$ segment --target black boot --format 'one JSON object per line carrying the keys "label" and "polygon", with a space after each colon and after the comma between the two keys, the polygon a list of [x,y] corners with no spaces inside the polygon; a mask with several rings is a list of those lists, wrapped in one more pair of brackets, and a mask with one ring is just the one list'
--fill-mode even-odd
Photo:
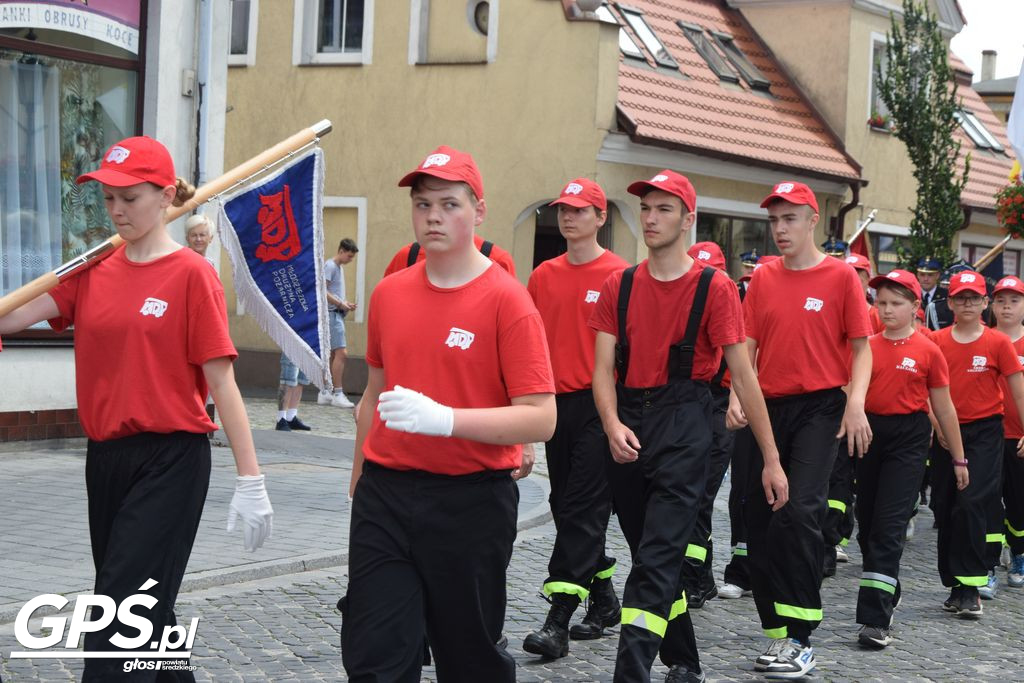
{"label": "black boot", "polygon": [[705,564],[701,570],[701,577],[698,586],[693,592],[687,591],[687,603],[688,609],[701,609],[708,600],[715,598],[718,594],[718,589],[712,573],[710,565]]}
{"label": "black boot", "polygon": [[570,637],[574,640],[585,640],[598,639],[604,635],[604,629],[612,627],[619,624],[621,619],[621,607],[610,578],[606,579],[593,579],[591,586],[591,590],[586,613],[581,623],[572,626],[570,630]]}
{"label": "black boot", "polygon": [[569,651],[569,642],[568,625],[574,611],[580,602],[580,598],[574,594],[556,593],[551,596],[551,606],[544,624],[539,631],[528,634],[524,640],[523,651],[539,655],[549,659],[554,659],[566,656]]}
{"label": "black boot", "polygon": [[826,542],[824,550],[823,573],[823,577],[826,578],[834,576],[837,570],[837,556],[835,546],[827,543]]}

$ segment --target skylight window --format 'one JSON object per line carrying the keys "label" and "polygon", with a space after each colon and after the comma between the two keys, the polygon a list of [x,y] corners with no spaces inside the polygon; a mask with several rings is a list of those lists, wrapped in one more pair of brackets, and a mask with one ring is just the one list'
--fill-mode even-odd
{"label": "skylight window", "polygon": [[710,33],[719,47],[742,77],[745,82],[753,89],[766,90],[770,88],[771,83],[757,67],[752,64],[744,53],[739,48],[730,34],[713,31]]}
{"label": "skylight window", "polygon": [[703,28],[697,25],[679,21],[678,24],[697,51],[717,76],[722,80],[734,83],[739,83],[739,77],[737,73],[729,64],[714,48],[704,32]]}
{"label": "skylight window", "polygon": [[633,40],[605,4],[597,9],[595,13],[602,22],[620,25],[618,39],[620,51],[626,56],[635,59],[646,61],[642,52]]}
{"label": "skylight window", "polygon": [[972,112],[965,110],[960,110],[954,114],[964,130],[974,143],[981,149],[991,149],[995,151],[1003,151],[1003,147]]}
{"label": "skylight window", "polygon": [[659,66],[678,70],[678,65],[669,53],[663,44],[644,19],[643,13],[637,10],[617,5],[619,11],[653,57]]}

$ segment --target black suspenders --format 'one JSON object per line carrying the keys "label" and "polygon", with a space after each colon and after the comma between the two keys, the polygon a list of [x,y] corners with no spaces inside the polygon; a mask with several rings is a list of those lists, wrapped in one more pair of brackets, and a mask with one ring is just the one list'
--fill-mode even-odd
{"label": "black suspenders", "polygon": [[[418,242],[414,242],[410,245],[410,249],[407,258],[406,267],[411,267],[416,263],[421,247]],[[491,241],[485,241],[481,244],[480,251],[484,256],[489,258],[494,245]]]}
{"label": "black suspenders", "polygon": [[[711,281],[715,273],[715,269],[711,267],[704,267],[699,278],[683,339],[669,348],[668,369],[669,383],[691,379],[697,338],[706,304]],[[629,356],[629,346],[626,331],[626,321],[634,274],[637,266],[632,266],[624,271],[620,287],[618,302],[618,338],[615,350],[615,359],[619,382],[624,384],[628,370]]]}

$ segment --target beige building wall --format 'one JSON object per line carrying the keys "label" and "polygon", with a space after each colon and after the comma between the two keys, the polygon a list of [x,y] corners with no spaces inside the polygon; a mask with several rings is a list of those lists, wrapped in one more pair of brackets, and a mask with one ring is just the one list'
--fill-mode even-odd
{"label": "beige building wall", "polygon": [[[228,168],[321,118],[331,118],[335,129],[321,141],[326,157],[325,196],[366,199],[365,234],[359,249],[364,271],[360,312],[348,318],[349,354],[360,358],[365,352],[365,306],[393,253],[413,239],[408,192],[395,184],[433,148],[443,143],[473,153],[483,177],[488,214],[479,234],[514,253],[519,278],[525,282],[532,265],[532,220],[520,220],[522,235],[514,229],[523,210],[556,196],[568,178],[596,175],[596,154],[607,129],[614,125],[618,57],[617,28],[593,22],[567,22],[560,3],[517,0],[491,3],[491,31],[497,30],[496,45],[469,27],[464,2],[432,0],[429,18],[417,17],[427,42],[425,50],[417,36],[410,37],[417,2],[374,2],[372,51],[368,64],[293,66],[293,1],[260,2],[255,65],[230,69],[225,163]],[[232,335],[241,350],[274,351],[274,344],[243,316],[230,315]],[[342,235],[357,239],[358,218],[352,211],[326,210],[327,248],[332,255]],[[345,268],[350,297],[360,289],[356,263]],[[409,63],[422,58],[445,63]]]}

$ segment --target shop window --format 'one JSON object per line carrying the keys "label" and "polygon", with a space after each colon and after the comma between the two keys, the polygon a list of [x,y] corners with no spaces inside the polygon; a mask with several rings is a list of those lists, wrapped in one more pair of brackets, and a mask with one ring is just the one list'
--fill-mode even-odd
{"label": "shop window", "polygon": [[235,66],[250,66],[255,64],[255,58],[259,0],[230,0],[230,38],[228,64]]}
{"label": "shop window", "polygon": [[75,184],[78,175],[97,169],[104,151],[115,141],[136,134],[137,71],[26,53],[0,47],[0,137],[0,261],[0,291],[8,293],[98,244],[113,233],[104,205],[101,187],[96,183]]}
{"label": "shop window", "polygon": [[373,0],[295,0],[294,9],[295,13],[296,35],[301,37],[293,47],[293,64],[370,64],[372,49]]}
{"label": "shop window", "polygon": [[768,222],[763,220],[729,216],[703,212],[698,212],[696,227],[696,241],[713,241],[721,247],[726,259],[728,273],[734,278],[738,278],[742,273],[740,257],[744,253],[756,249],[759,255],[779,254],[770,233]]}

